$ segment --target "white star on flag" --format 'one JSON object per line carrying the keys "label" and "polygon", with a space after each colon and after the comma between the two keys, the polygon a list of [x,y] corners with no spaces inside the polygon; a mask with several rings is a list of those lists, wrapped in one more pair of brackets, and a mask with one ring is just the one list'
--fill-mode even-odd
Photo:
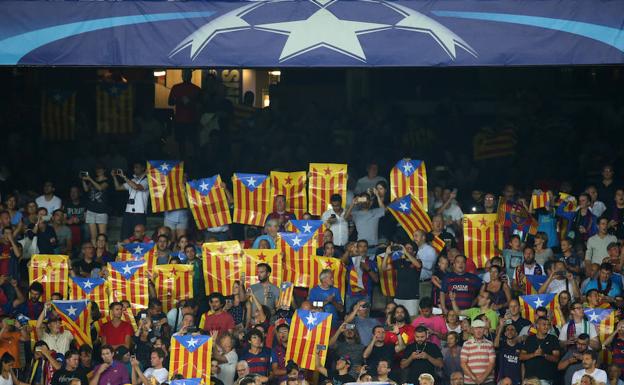
{"label": "white star on flag", "polygon": [[307,223],[303,226],[302,227],[305,233],[310,233],[311,231],[312,226],[308,224],[310,223],[309,222],[305,222]]}
{"label": "white star on flag", "polygon": [[589,316],[590,320],[590,322],[597,322],[599,321],[599,317],[595,312],[596,311],[592,312]]}
{"label": "white star on flag", "polygon": [[70,316],[75,316],[78,309],[74,307],[72,306],[74,305],[70,306],[67,310],[67,314]]}
{"label": "white star on flag", "polygon": [[254,177],[251,177],[247,178],[247,185],[250,187],[255,187],[255,185],[256,181]]}
{"label": "white star on flag", "polygon": [[541,298],[538,297],[534,302],[536,308],[542,306],[544,302]]}
{"label": "white star on flag", "polygon": [[306,324],[309,326],[315,326],[315,325],[317,321],[316,316],[315,317],[311,311],[306,318]]}
{"label": "white star on flag", "polygon": [[143,248],[141,246],[137,246],[133,251],[134,254],[142,254],[143,252]]}
{"label": "white star on flag", "polygon": [[292,240],[293,245],[298,246],[300,246],[301,240],[298,236],[295,236]]}
{"label": "white star on flag", "polygon": [[413,168],[411,162],[406,161],[402,167],[405,173],[409,173]]}
{"label": "white star on flag", "polygon": [[169,170],[170,165],[169,167],[168,163],[163,163],[160,168],[161,168],[162,171],[166,171]]}
{"label": "white star on flag", "polygon": [[399,209],[402,211],[408,211],[408,208],[406,203],[405,202],[401,202],[399,205]]}
{"label": "white star on flag", "polygon": [[127,263],[123,268],[122,270],[124,274],[130,274],[132,270],[130,266]]}
{"label": "white star on flag", "polygon": [[199,186],[202,191],[207,191],[208,189],[208,185],[204,180]]}
{"label": "white star on flag", "polygon": [[91,288],[93,285],[93,283],[89,280],[88,280],[84,282],[83,287],[85,289]]}
{"label": "white star on flag", "polygon": [[198,341],[198,340],[193,337],[189,341],[188,339],[187,346],[187,347],[192,348],[190,347],[195,347],[197,345]]}

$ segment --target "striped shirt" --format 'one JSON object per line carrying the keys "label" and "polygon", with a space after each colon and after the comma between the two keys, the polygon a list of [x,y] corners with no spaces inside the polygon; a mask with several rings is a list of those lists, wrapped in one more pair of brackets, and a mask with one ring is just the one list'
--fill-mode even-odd
{"label": "striped shirt", "polygon": [[[465,362],[475,376],[480,376],[484,374],[491,362],[495,362],[496,354],[492,342],[484,338],[480,341],[473,338],[465,342],[462,348],[460,358],[462,363]],[[464,384],[475,384],[475,382],[465,373],[464,378]],[[490,372],[484,382],[485,383],[494,381],[493,371]]]}

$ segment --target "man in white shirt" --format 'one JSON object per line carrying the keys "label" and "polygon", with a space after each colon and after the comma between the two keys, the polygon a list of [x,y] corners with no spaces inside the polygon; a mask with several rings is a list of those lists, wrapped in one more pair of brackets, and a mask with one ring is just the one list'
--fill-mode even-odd
{"label": "man in white shirt", "polygon": [[422,262],[422,266],[420,274],[420,281],[419,294],[420,298],[431,297],[432,287],[431,279],[437,259],[435,249],[426,242],[426,233],[421,230],[416,230],[414,234],[414,241],[418,247],[417,258]]}
{"label": "man in white shirt", "polygon": [[[146,225],[146,217],[149,193],[147,177],[145,173],[146,169],[145,165],[140,162],[134,162],[133,167],[134,174],[131,180],[119,169],[111,171],[116,191],[123,191],[128,190],[129,196],[122,221],[121,234],[121,240],[131,236],[135,225],[140,224]],[[119,183],[119,178],[123,180],[123,184]]]}
{"label": "man in white shirt", "polygon": [[598,233],[588,239],[585,260],[586,267],[592,263],[596,263],[601,264],[604,258],[608,256],[607,248],[610,243],[614,242],[618,242],[617,237],[608,233],[608,218],[600,218],[598,221]]}
{"label": "man in white shirt", "polygon": [[348,243],[348,222],[345,215],[345,211],[342,205],[342,198],[340,194],[335,194],[330,197],[331,207],[322,214],[321,218],[325,224],[332,232],[334,245],[342,248]]}
{"label": "man in white shirt", "polygon": [[139,361],[135,358],[131,358],[132,374],[132,385],[155,385],[159,385],[168,382],[168,370],[163,365],[165,354],[162,349],[156,348],[151,353],[150,360],[151,366],[143,372],[141,370]]}
{"label": "man in white shirt", "polygon": [[444,203],[437,210],[436,214],[443,216],[444,221],[447,226],[454,224],[458,226],[461,225],[461,220],[463,217],[463,213],[461,209],[458,205],[456,199],[457,194],[456,190],[451,190],[447,188],[443,190],[442,199]]}
{"label": "man in white shirt", "polygon": [[35,202],[39,208],[43,207],[47,209],[49,216],[51,216],[54,211],[62,208],[62,202],[59,197],[54,195],[55,189],[54,184],[50,181],[46,181],[43,186],[43,195],[36,198]]}
{"label": "man in white shirt", "polygon": [[603,385],[608,384],[608,378],[606,372],[603,370],[596,368],[596,353],[593,351],[587,351],[583,353],[582,360],[583,369],[575,372],[572,378],[572,385],[581,385],[581,380],[584,375],[588,375],[592,377],[595,381],[597,385]]}
{"label": "man in white shirt", "polygon": [[565,290],[569,292],[572,300],[581,298],[581,294],[578,286],[571,272],[567,271],[565,263],[560,260],[554,263],[548,278],[539,290],[539,294],[551,293],[552,294],[558,294]]}

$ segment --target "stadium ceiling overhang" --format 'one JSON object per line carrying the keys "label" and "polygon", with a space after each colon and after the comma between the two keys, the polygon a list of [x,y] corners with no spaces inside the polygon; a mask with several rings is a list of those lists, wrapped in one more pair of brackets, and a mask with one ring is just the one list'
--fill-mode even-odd
{"label": "stadium ceiling overhang", "polygon": [[616,64],[624,62],[624,0],[457,0],[435,1],[413,0],[281,0],[253,1],[35,1],[0,1],[0,65],[69,66],[234,67],[374,67],[556,65]]}

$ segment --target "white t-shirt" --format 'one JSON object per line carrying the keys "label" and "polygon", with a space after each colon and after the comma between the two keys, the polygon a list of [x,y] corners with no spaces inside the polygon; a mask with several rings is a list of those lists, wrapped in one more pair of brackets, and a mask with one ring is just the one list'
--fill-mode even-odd
{"label": "white t-shirt", "polygon": [[129,191],[129,199],[126,205],[125,212],[130,213],[145,214],[147,209],[147,205],[149,196],[149,190],[147,178],[147,174],[139,178],[136,175],[132,177],[132,181],[144,187],[142,191],[136,190],[127,183],[122,184],[125,189]]}
{"label": "white t-shirt", "polygon": [[219,364],[220,369],[220,373],[216,377],[222,381],[226,385],[231,385],[234,383],[234,379],[236,374],[236,365],[238,361],[238,357],[235,349],[230,351],[223,356],[227,359],[227,363]]}
{"label": "white t-shirt", "polygon": [[456,222],[460,221],[463,217],[463,213],[460,207],[454,202],[445,210],[444,210],[442,214],[445,220],[449,218],[454,221]]}
{"label": "white t-shirt", "polygon": [[[575,323],[575,337],[577,337],[581,334],[585,333],[589,335],[590,339],[597,338],[598,335],[596,329],[595,325],[588,321],[584,321],[580,323]],[[565,324],[561,326],[559,337],[559,341],[567,341],[568,337],[568,329],[569,323],[565,323]]]}
{"label": "white t-shirt", "polygon": [[51,200],[47,201],[45,197],[46,196],[42,195],[35,199],[36,204],[40,208],[42,207],[47,209],[49,217],[50,216],[51,216],[55,210],[60,209],[61,209],[62,205],[62,202],[60,198],[56,196],[53,196]]}
{"label": "white t-shirt", "polygon": [[144,373],[145,376],[149,381],[150,377],[154,377],[159,384],[160,384],[164,383],[168,381],[168,370],[165,368],[156,369],[149,367]]}
{"label": "white t-shirt", "polygon": [[572,379],[572,384],[575,385],[580,384],[581,379],[583,375],[587,374],[593,377],[597,384],[608,384],[608,378],[606,373],[604,370],[595,368],[592,374],[586,373],[586,370],[584,369],[579,370],[574,373]]}
{"label": "white t-shirt", "polygon": [[575,300],[572,288],[574,284],[572,282],[568,282],[568,284],[566,287],[566,281],[568,280],[563,280],[553,279],[547,289],[547,292],[553,294],[558,294],[563,291],[565,290],[569,291],[571,298],[571,300]]}
{"label": "white t-shirt", "polygon": [[71,343],[74,337],[70,331],[64,330],[63,332],[55,335],[49,333],[44,331],[41,336],[41,340],[47,343],[49,349],[61,354],[65,354],[70,348]]}
{"label": "white t-shirt", "polygon": [[333,213],[336,217],[336,222],[328,226],[333,234],[333,241],[336,246],[345,246],[348,241],[348,221],[344,218],[345,210],[339,215],[331,207],[322,214],[321,218],[325,223],[330,218]]}

